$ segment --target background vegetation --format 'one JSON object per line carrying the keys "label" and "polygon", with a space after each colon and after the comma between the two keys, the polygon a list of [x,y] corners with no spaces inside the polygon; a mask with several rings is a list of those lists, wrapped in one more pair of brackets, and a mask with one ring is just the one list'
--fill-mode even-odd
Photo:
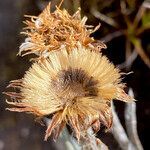
{"label": "background vegetation", "polygon": [[[81,7],[82,16],[86,15],[88,18],[87,24],[95,26],[101,23],[101,28],[92,35],[98,40],[102,40],[106,43],[108,48],[102,51],[104,54],[108,56],[111,61],[125,72],[133,71],[134,73],[127,76],[124,79],[128,86],[133,88],[137,105],[137,126],[140,139],[145,149],[148,149],[149,141],[150,121],[150,96],[149,92],[150,88],[150,5],[149,1],[135,0],[64,0],[62,7],[66,8],[72,15],[76,11],[78,7]],[[21,58],[16,56],[19,46],[25,37],[19,34],[23,27],[24,14],[38,15],[49,1],[43,0],[6,0],[4,1],[0,1],[0,93],[5,90],[5,88],[9,81],[14,79],[21,78],[30,65],[28,61],[27,57]],[[49,143],[43,141],[44,134],[46,127],[44,129],[40,124],[33,122],[33,116],[22,114],[12,113],[5,111],[6,105],[4,98],[1,94],[0,97],[0,150],[19,150],[34,149],[38,150],[57,149],[61,150],[62,148],[61,143],[55,143],[50,139]],[[111,150],[121,149],[110,133],[105,134],[103,128],[98,134]],[[120,118],[124,126],[123,112],[124,110],[124,104],[120,102],[115,103]],[[55,10],[54,6],[60,2],[60,0],[52,0],[52,10]]]}

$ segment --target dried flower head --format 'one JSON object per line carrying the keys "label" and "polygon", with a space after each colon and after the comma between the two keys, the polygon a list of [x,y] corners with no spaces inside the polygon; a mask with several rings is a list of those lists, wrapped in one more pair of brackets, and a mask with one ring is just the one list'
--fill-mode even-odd
{"label": "dried flower head", "polygon": [[59,51],[51,52],[48,57],[41,62],[35,62],[29,70],[22,79],[14,81],[10,83],[9,87],[13,87],[19,89],[19,92],[7,92],[5,93],[11,97],[12,101],[7,101],[7,103],[16,106],[13,108],[7,108],[11,111],[22,112],[29,112],[41,117],[48,115],[53,114],[52,119],[46,131],[45,139],[46,141],[53,131],[54,138],[57,138],[64,127],[67,124],[71,126],[78,140],[83,136],[85,131],[92,126],[95,132],[99,130],[101,124],[105,125],[108,128],[110,128],[112,123],[112,118],[110,102],[114,99],[122,100],[126,102],[132,99],[127,95],[125,93],[123,89],[124,85],[121,81],[119,70],[115,68],[113,64],[110,63],[106,57],[94,52],[89,50],[85,47],[78,43],[78,46],[68,53],[66,47],[63,48]]}
{"label": "dried flower head", "polygon": [[73,48],[77,46],[77,42],[80,42],[82,45],[86,47],[91,47],[89,48],[94,49],[95,44],[99,50],[103,48],[106,48],[106,45],[100,41],[97,41],[90,37],[90,34],[96,31],[99,27],[98,25],[94,30],[92,26],[90,26],[85,25],[87,18],[85,17],[81,18],[80,13],[80,9],[72,16],[64,9],[65,10],[60,10],[60,8],[56,6],[56,10],[52,13],[50,11],[50,2],[49,4],[46,8],[38,17],[34,16],[26,16],[32,19],[31,20],[31,21],[28,20],[24,22],[27,26],[28,27],[25,27],[26,32],[21,32],[27,36],[27,37],[25,41],[20,47],[20,49],[19,54],[23,56],[29,54],[34,54],[38,56],[39,57],[46,57],[48,56],[50,51],[55,50],[60,50],[62,45],[67,47],[66,48],[68,53]]}

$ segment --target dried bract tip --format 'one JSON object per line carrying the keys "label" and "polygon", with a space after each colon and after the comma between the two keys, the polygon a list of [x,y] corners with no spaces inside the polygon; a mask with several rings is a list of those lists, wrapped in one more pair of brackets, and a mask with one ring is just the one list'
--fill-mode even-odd
{"label": "dried bract tip", "polygon": [[31,20],[26,20],[25,23],[28,27],[25,27],[25,32],[21,32],[27,36],[27,37],[25,41],[20,47],[19,55],[23,56],[26,55],[30,54],[34,54],[38,57],[42,57],[46,58],[49,54],[49,52],[62,49],[61,48],[61,46],[65,46],[67,50],[67,52],[69,52],[74,48],[76,47],[78,42],[80,42],[83,46],[88,47],[89,47],[94,50],[105,48],[106,48],[106,46],[103,42],[94,40],[94,39],[90,37],[90,34],[96,31],[99,27],[98,25],[94,30],[92,26],[86,26],[85,24],[87,19],[88,18],[84,17],[81,19],[80,13],[80,9],[73,15],[71,16],[65,9],[61,10],[58,6],[56,9],[52,14],[50,11],[50,2],[49,4],[46,8],[38,17],[32,16],[25,16],[31,18]]}
{"label": "dried bract tip", "polygon": [[80,44],[80,45],[73,49],[68,54],[68,49],[65,47],[60,50],[55,52],[51,52],[48,57],[41,62],[35,63],[32,66],[26,73],[23,79],[19,80],[12,81],[9,86],[17,88],[21,92],[6,92],[7,95],[11,97],[12,102],[7,102],[7,103],[16,107],[9,108],[10,111],[23,112],[29,112],[34,114],[39,117],[43,117],[47,115],[53,114],[52,119],[46,131],[45,140],[53,133],[55,139],[57,138],[64,127],[67,124],[71,126],[78,140],[79,140],[82,135],[83,137],[85,132],[89,127],[93,127],[94,131],[97,132],[100,128],[101,123],[110,129],[112,123],[111,104],[112,99],[118,99],[127,102],[133,100],[123,91],[124,85],[121,81],[119,70],[115,68],[113,64],[110,63],[106,57],[100,54],[90,50]]}

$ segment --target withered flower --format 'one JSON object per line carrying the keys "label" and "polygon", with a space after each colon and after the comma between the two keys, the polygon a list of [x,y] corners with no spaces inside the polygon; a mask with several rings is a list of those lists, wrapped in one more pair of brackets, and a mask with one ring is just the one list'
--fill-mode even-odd
{"label": "withered flower", "polygon": [[50,2],[49,4],[46,8],[38,17],[34,16],[26,16],[32,19],[30,20],[32,21],[26,20],[25,23],[28,27],[25,27],[25,32],[21,32],[27,36],[27,37],[25,41],[20,47],[20,49],[19,54],[22,56],[30,54],[34,54],[38,57],[40,58],[42,57],[46,58],[49,54],[49,52],[56,50],[60,50],[62,45],[65,45],[68,52],[73,48],[77,46],[77,42],[80,42],[83,46],[88,47],[92,48],[90,49],[95,49],[93,45],[97,45],[98,50],[99,49],[106,48],[106,45],[100,41],[93,40],[95,39],[91,37],[90,38],[90,34],[96,31],[99,27],[98,25],[94,30],[92,26],[90,26],[85,25],[87,18],[85,17],[81,18],[80,13],[80,9],[73,15],[71,16],[65,9],[61,10],[58,6],[56,9],[52,14],[50,11]]}
{"label": "withered flower", "polygon": [[19,92],[6,92],[6,94],[10,96],[12,101],[7,101],[8,104],[16,106],[12,108],[7,109],[11,111],[22,112],[27,112],[35,114],[39,117],[43,117],[48,115],[53,114],[52,119],[46,131],[45,140],[53,133],[55,139],[57,138],[62,130],[66,124],[70,125],[74,132],[77,139],[79,140],[82,135],[83,137],[85,132],[89,127],[93,127],[93,128],[96,133],[99,129],[101,124],[105,125],[108,128],[110,128],[112,123],[112,118],[110,102],[114,99],[117,99],[126,102],[132,100],[129,96],[125,94],[124,89],[124,84],[121,83],[121,79],[120,75],[119,70],[115,68],[113,64],[108,61],[108,59],[100,54],[90,50],[78,43],[78,46],[68,53],[66,47],[61,47],[61,51],[52,51],[47,58],[40,62],[35,62],[29,70],[22,79],[13,81],[10,83],[9,87],[13,87],[19,89]]}

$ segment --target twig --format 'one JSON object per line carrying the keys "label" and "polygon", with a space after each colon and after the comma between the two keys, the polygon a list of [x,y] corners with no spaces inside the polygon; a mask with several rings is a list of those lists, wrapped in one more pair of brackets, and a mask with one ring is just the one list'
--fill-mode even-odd
{"label": "twig", "polygon": [[132,12],[129,8],[128,10],[125,2],[126,1],[120,1],[121,12],[125,15],[128,15]]}
{"label": "twig", "polygon": [[94,135],[93,136],[93,132],[91,128],[87,131],[87,132],[85,136],[82,140],[82,149],[85,150],[98,150],[97,144],[96,143],[96,139]]}
{"label": "twig", "polygon": [[131,38],[131,41],[133,44],[137,52],[140,56],[146,65],[150,68],[150,59],[148,55],[147,55],[142,47],[141,40],[137,38],[133,38],[132,40]]}
{"label": "twig", "polygon": [[121,31],[118,31],[111,33],[100,39],[100,40],[105,42],[106,43],[107,43],[113,39],[119,37],[123,35],[123,32]]}
{"label": "twig", "polygon": [[95,6],[92,6],[90,11],[93,16],[101,20],[110,25],[114,27],[118,27],[118,24],[111,18],[101,13],[97,10]]}
{"label": "twig", "polygon": [[[136,28],[143,15],[146,10],[147,6],[149,6],[150,4],[148,2],[144,1],[138,11],[134,20],[133,24],[134,28]],[[145,8],[145,6],[146,6],[146,7]]]}
{"label": "twig", "polygon": [[[72,136],[71,137],[67,129],[65,128],[61,134],[60,135],[59,140],[58,138],[57,142],[62,143],[62,140],[64,144],[65,143],[64,147],[66,147],[63,149],[68,150],[81,150],[81,148]],[[45,121],[47,126],[48,126],[48,125],[51,120],[47,118],[44,118]]]}
{"label": "twig", "polygon": [[131,43],[127,38],[125,46],[125,59],[127,60],[130,55],[132,54],[132,49],[131,51],[132,47],[131,49]]}
{"label": "twig", "polygon": [[143,6],[144,7],[150,9],[150,2],[147,0],[148,1],[144,1]]}
{"label": "twig", "polygon": [[[85,150],[108,150],[108,147],[99,139],[96,139],[95,134],[93,132],[92,128],[89,128],[87,131],[86,135],[85,136],[82,140],[82,149]],[[98,140],[98,142],[96,141]]]}
{"label": "twig", "polygon": [[114,107],[113,102],[112,104],[112,108],[113,118],[113,122],[112,133],[114,136],[114,137],[118,143],[120,145],[121,149],[126,150],[133,150],[135,149],[133,145],[129,140],[122,125],[121,124],[117,114]]}
{"label": "twig", "polygon": [[[143,150],[143,148],[138,136],[137,129],[137,125],[136,110],[136,103],[134,102],[130,103],[127,103],[125,109],[125,122],[127,131],[129,138],[131,141],[135,146],[138,150]],[[133,91],[130,87],[128,94],[129,93],[130,96],[134,97]]]}
{"label": "twig", "polygon": [[129,70],[129,68],[130,68],[137,57],[138,55],[136,51],[134,50],[130,56],[128,57],[126,61],[118,65],[119,70],[120,69],[124,69],[125,68]]}
{"label": "twig", "polygon": [[[60,135],[59,140],[58,138],[57,142],[62,143],[62,140],[64,144],[65,143],[64,147],[65,147],[66,150],[108,150],[108,147],[100,140],[98,140],[99,141],[97,144],[97,139],[96,138],[93,132],[92,128],[90,128],[88,129],[86,134],[84,138],[82,136],[81,143],[78,143],[72,135],[70,135],[66,127]],[[48,127],[48,125],[51,120],[47,118],[45,118],[45,121],[47,125]]]}
{"label": "twig", "polygon": [[[136,104],[134,101],[131,103],[127,103],[125,109],[125,121],[127,132],[127,134],[126,133],[122,125],[121,124],[119,119],[116,113],[113,103],[112,102],[113,119],[113,123],[112,132],[116,140],[119,144],[122,149],[125,150],[143,150],[143,149],[142,145],[138,136],[137,130],[137,126],[136,109]],[[128,93],[130,96],[134,98],[133,90],[130,88]],[[127,135],[128,134],[128,137]]]}

